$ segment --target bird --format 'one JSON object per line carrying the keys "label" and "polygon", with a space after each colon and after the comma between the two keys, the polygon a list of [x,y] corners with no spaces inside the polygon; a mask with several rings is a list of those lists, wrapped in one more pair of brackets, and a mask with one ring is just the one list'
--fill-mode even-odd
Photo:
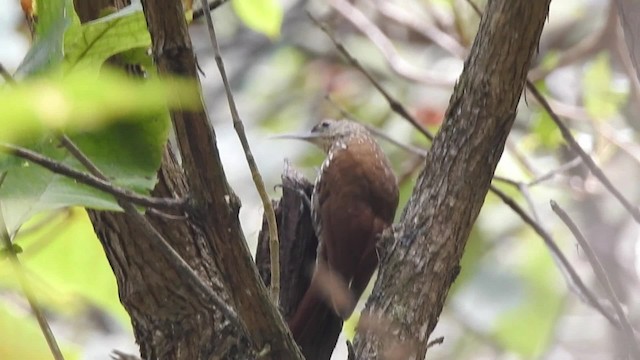
{"label": "bird", "polygon": [[336,343],[344,321],[350,316],[374,272],[378,264],[376,244],[383,231],[392,225],[399,199],[398,185],[389,160],[377,142],[364,125],[350,120],[324,119],[312,128],[309,133],[302,135],[291,135],[283,137],[308,141],[323,150],[326,155],[316,178],[310,202],[313,227],[319,240],[316,262],[310,284],[293,314],[288,320],[290,330],[307,359],[328,359]]}

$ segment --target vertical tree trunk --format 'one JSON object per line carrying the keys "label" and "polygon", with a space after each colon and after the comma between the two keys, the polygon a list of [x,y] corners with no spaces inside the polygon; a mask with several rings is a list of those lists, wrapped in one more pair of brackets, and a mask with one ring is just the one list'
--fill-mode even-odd
{"label": "vertical tree trunk", "polygon": [[482,205],[514,119],[533,53],[535,52],[551,0],[490,0],[481,21],[478,32],[462,73],[451,98],[445,121],[434,142],[410,199],[393,234],[384,238],[378,279],[363,315],[361,329],[368,332],[359,332],[355,342],[357,359],[383,358],[388,355],[400,356],[394,358],[421,359],[425,357],[429,337],[437,322],[450,287],[460,270],[459,264],[469,233]]}

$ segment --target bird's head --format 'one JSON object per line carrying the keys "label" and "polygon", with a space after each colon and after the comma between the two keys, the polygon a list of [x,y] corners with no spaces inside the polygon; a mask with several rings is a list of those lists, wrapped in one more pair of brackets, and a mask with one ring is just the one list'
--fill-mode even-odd
{"label": "bird's head", "polygon": [[310,132],[305,134],[295,134],[278,136],[278,138],[297,139],[307,141],[321,148],[324,152],[328,152],[331,146],[350,137],[363,132],[367,132],[366,128],[362,125],[353,121],[343,120],[324,119],[312,128]]}

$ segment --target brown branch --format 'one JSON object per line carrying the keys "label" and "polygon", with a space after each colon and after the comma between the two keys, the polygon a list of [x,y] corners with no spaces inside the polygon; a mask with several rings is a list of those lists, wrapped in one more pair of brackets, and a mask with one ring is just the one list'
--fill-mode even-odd
{"label": "brown branch", "polygon": [[214,0],[210,2],[207,2],[206,6],[203,6],[193,11],[193,20],[196,20],[205,15],[205,10],[203,9],[208,8],[209,12],[214,10],[228,2],[230,1],[228,0]]}
{"label": "brown branch", "polygon": [[[268,225],[269,233],[269,239],[271,259],[271,279],[270,288],[272,301],[277,305],[279,303],[280,283],[279,239],[275,213],[269,196],[265,187],[264,181],[259,171],[247,138],[242,120],[240,118],[230,86],[219,47],[210,11],[205,11],[205,17],[214,53],[214,57],[223,82],[234,127],[242,146],[256,189],[260,196],[263,206]],[[206,8],[207,0],[201,0],[202,7]]]}
{"label": "brown branch", "polygon": [[605,309],[593,293],[584,283],[569,261],[564,255],[549,233],[533,219],[509,197],[505,193],[493,186],[491,191],[496,195],[515,212],[542,238],[548,248],[559,263],[561,269],[565,269],[562,273],[568,276],[567,281],[570,289],[574,289],[579,298],[602,314],[615,327],[619,329],[620,325],[616,318]]}
{"label": "brown branch", "polygon": [[591,266],[594,270],[596,276],[601,285],[605,290],[607,296],[615,311],[622,329],[626,337],[627,346],[635,359],[640,359],[640,347],[633,328],[615,292],[604,268],[589,243],[576,225],[569,216],[553,199],[550,203],[552,209],[561,219],[570,230],[584,251]]}
{"label": "brown branch", "polygon": [[632,205],[613,184],[595,162],[582,148],[577,142],[566,125],[560,119],[543,96],[531,82],[527,80],[527,88],[541,105],[549,115],[559,129],[564,139],[571,149],[575,151],[592,173],[604,186],[623,206],[632,216],[636,222],[640,223],[640,211],[637,206]]}
{"label": "brown branch", "polygon": [[43,167],[57,174],[63,175],[79,182],[97,189],[114,196],[117,199],[122,199],[140,206],[159,209],[174,210],[183,210],[186,202],[184,199],[174,199],[149,197],[137,194],[129,190],[123,189],[115,186],[109,182],[92,175],[81,172],[52,159],[31,150],[18,146],[12,144],[0,143],[0,151],[26,160]]}
{"label": "brown branch", "polygon": [[[418,179],[412,195],[392,235],[382,239],[379,275],[363,315],[376,316],[381,313],[400,328],[396,333],[399,340],[414,341],[416,348],[409,356],[423,359],[427,350],[428,339],[436,325],[450,287],[460,270],[459,263],[472,226],[482,206],[514,119],[528,70],[548,12],[549,1],[505,0],[491,0],[480,24],[479,30],[449,104],[445,119],[425,160],[425,167]],[[376,358],[382,356],[382,350],[375,335],[358,332],[355,343],[357,358]]]}
{"label": "brown branch", "polygon": [[[167,259],[185,280],[206,295],[216,308],[224,314],[230,322],[240,329],[242,328],[242,324],[233,309],[206,284],[199,277],[189,265],[176,251],[156,228],[142,215],[137,210],[129,201],[119,199],[118,204],[124,209],[125,213],[134,219],[141,226],[157,248]],[[61,138],[61,143],[79,162],[83,164],[92,175],[104,181],[108,181],[106,177],[101,171],[65,134]]]}
{"label": "brown branch", "polygon": [[[218,273],[216,281],[221,281],[246,330],[245,334],[253,351],[270,359],[298,359],[302,356],[278,311],[270,299],[268,291],[260,278],[249,250],[238,218],[239,200],[227,181],[216,142],[216,135],[204,109],[197,111],[172,111],[171,115],[174,126],[186,182],[193,204],[189,210],[189,218],[214,262],[206,267],[215,267]],[[142,0],[143,9],[152,41],[152,51],[160,75],[169,74],[186,76],[195,79],[199,77],[192,46],[180,0]]]}
{"label": "brown branch", "polygon": [[311,19],[330,39],[336,48],[345,58],[351,65],[361,72],[385,99],[392,110],[408,121],[420,132],[428,139],[432,142],[434,137],[432,133],[421,124],[411,115],[409,113],[404,106],[388,93],[382,86],[360,63],[344,46],[332,33],[327,26],[308,13],[308,15]]}

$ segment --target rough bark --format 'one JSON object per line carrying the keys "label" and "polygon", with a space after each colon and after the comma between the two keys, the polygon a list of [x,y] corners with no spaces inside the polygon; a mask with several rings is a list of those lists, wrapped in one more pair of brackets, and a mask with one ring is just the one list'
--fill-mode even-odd
{"label": "rough bark", "polygon": [[[285,319],[289,318],[295,311],[310,283],[312,269],[315,262],[318,243],[312,224],[309,206],[313,185],[285,161],[285,168],[282,175],[282,184],[283,194],[281,199],[274,204],[280,242],[281,275],[280,284],[280,309]],[[264,217],[262,228],[258,237],[256,253],[256,264],[261,277],[265,284],[269,284],[271,280],[270,267],[270,256],[268,226]]]}
{"label": "rough bark", "polygon": [[[285,161],[285,168],[282,175],[282,184],[283,194],[281,199],[277,202],[276,213],[280,243],[281,274],[280,309],[284,317],[288,320],[295,312],[310,284],[313,267],[316,261],[318,241],[312,223],[310,211],[310,199],[313,189],[313,185]],[[310,341],[299,344],[308,360],[326,360],[330,359],[341,331],[343,320],[330,310],[323,314],[322,328],[317,330],[318,335]],[[263,218],[263,226],[258,238],[258,243],[256,253],[256,262],[261,276],[265,284],[270,283],[270,262],[267,220]]]}
{"label": "rough bark", "polygon": [[[270,301],[252,260],[238,221],[239,201],[227,183],[215,142],[215,135],[204,110],[197,112],[177,112],[171,113],[181,152],[182,167],[167,147],[153,195],[167,197],[188,197],[192,200],[186,218],[174,220],[147,214],[148,218],[207,285],[235,308],[243,325],[242,329],[235,328],[209,302],[206,295],[181,277],[133,220],[121,213],[90,211],[90,217],[117,279],[120,299],[131,317],[135,335],[143,359],[253,359],[260,355],[260,359],[295,359],[301,356],[282,319]],[[196,64],[180,1],[154,1],[143,4],[153,43],[153,53],[161,73],[189,77],[197,81]],[[100,11],[93,6],[103,6],[104,2],[93,3],[89,0],[76,0],[75,4],[81,18],[88,20]],[[122,5],[122,0],[116,0],[113,5]]]}
{"label": "rough bark", "polygon": [[482,205],[514,119],[533,53],[536,49],[547,13],[550,1],[508,0],[490,0],[487,6],[465,67],[451,98],[445,121],[434,142],[410,199],[393,234],[385,237],[382,246],[379,275],[366,307],[355,344],[357,359],[391,358],[420,359],[425,357],[429,337],[437,322],[450,287],[460,270],[460,260],[469,234]]}

